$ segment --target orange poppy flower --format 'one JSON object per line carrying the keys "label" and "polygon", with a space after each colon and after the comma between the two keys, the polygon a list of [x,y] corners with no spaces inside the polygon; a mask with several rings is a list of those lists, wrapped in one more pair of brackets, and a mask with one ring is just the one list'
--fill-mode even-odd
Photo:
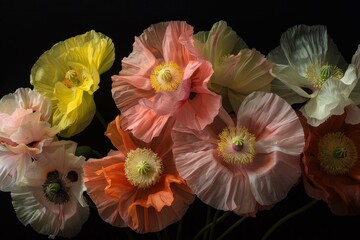
{"label": "orange poppy flower", "polygon": [[303,167],[303,177],[305,190],[309,196],[326,202],[332,212],[336,215],[353,215],[360,214],[360,157],[358,153],[360,152],[360,141],[359,137],[360,131],[360,124],[348,124],[346,120],[351,112],[347,109],[343,115],[334,115],[317,127],[310,126],[306,123],[306,119],[299,113],[299,117],[304,127],[306,142],[302,159]]}
{"label": "orange poppy flower", "polygon": [[106,134],[117,149],[109,151],[108,156],[101,159],[90,159],[85,163],[84,170],[84,182],[87,188],[87,192],[97,207],[99,214],[103,220],[115,226],[122,227],[129,227],[140,233],[155,232],[159,231],[176,222],[182,218],[189,206],[194,201],[195,196],[184,180],[179,175],[173,160],[171,135],[170,135],[172,123],[167,124],[159,136],[155,137],[150,143],[146,143],[136,138],[128,132],[121,129],[120,124],[122,117],[119,116],[107,126]]}

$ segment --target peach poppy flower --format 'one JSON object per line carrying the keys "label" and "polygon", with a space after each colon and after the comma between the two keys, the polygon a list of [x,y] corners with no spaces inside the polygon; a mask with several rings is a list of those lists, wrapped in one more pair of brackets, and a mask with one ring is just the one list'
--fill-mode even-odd
{"label": "peach poppy flower", "polygon": [[13,185],[23,176],[26,171],[28,164],[32,162],[32,156],[41,152],[43,147],[51,143],[56,136],[57,128],[51,126],[48,121],[51,115],[51,107],[50,100],[39,93],[28,88],[19,88],[14,92],[2,97],[0,101],[0,191],[10,191]]}
{"label": "peach poppy flower", "polygon": [[96,205],[101,218],[112,225],[119,227],[129,227],[140,233],[156,232],[181,219],[187,210],[189,206],[194,200],[195,196],[184,180],[179,176],[173,160],[172,149],[172,142],[170,133],[172,124],[169,121],[159,136],[154,138],[149,144],[133,137],[130,133],[122,130],[120,126],[122,120],[119,115],[108,126],[106,134],[110,139],[117,150],[111,150],[107,156],[101,159],[88,159],[84,166],[84,182],[87,188],[88,194]]}
{"label": "peach poppy flower", "polygon": [[21,182],[13,187],[11,194],[13,207],[20,222],[26,226],[29,225],[37,232],[52,238],[59,236],[71,238],[79,233],[83,224],[87,221],[89,214],[89,208],[86,202],[83,194],[86,189],[82,181],[83,167],[85,160],[84,156],[74,156],[77,145],[74,141],[55,141],[43,148],[42,152],[34,157],[38,160],[31,163]]}
{"label": "peach poppy flower", "polygon": [[211,63],[200,58],[200,54],[195,48],[192,41],[193,27],[183,21],[172,21],[153,24],[142,33],[139,37],[135,37],[135,41],[133,45],[133,52],[121,62],[122,68],[118,75],[112,76],[112,96],[123,117],[122,124],[123,129],[132,131],[135,137],[139,138],[146,142],[150,142],[152,138],[159,135],[164,125],[172,118],[193,129],[200,130],[213,121],[218,112],[221,105],[221,97],[207,88],[208,81],[213,72]]}
{"label": "peach poppy flower", "polygon": [[285,198],[290,189],[299,182],[301,174],[300,159],[304,144],[304,133],[300,122],[294,110],[281,98],[273,93],[253,92],[246,97],[240,106],[237,116],[233,118],[223,109],[213,122],[202,131],[195,131],[176,123],[172,134],[174,143],[173,151],[175,162],[179,172],[200,200],[216,209],[233,212],[239,215],[255,216],[258,210],[269,209],[276,203]]}
{"label": "peach poppy flower", "polygon": [[346,108],[344,114],[340,115],[334,115],[329,118],[322,124],[317,127],[310,126],[306,121],[302,114],[298,115],[304,127],[306,140],[303,157],[302,156],[304,186],[307,194],[311,197],[323,201],[327,203],[332,213],[336,215],[355,215],[360,214],[360,141],[359,137],[360,131],[360,121],[355,124],[347,124],[346,120],[353,112]]}

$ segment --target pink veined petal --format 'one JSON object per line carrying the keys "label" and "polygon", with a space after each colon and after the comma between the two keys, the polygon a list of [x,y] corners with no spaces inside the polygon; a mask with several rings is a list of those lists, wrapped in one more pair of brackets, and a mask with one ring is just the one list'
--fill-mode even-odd
{"label": "pink veined petal", "polygon": [[[151,87],[149,82],[140,81],[135,79],[129,78],[128,77],[134,76],[135,77],[146,76],[150,76],[153,67],[157,65],[158,61],[154,55],[146,45],[145,47],[145,43],[141,41],[141,38],[135,36],[135,40],[133,46],[133,50],[128,57],[123,58],[121,62],[121,67],[120,76],[126,77],[124,80],[138,88],[145,89],[150,89]],[[125,79],[127,78],[130,80]]]}
{"label": "pink veined petal", "polygon": [[160,116],[155,113],[152,109],[146,108],[140,105],[136,105],[136,106],[123,113],[124,117],[121,123],[122,128],[127,130],[131,130],[134,136],[146,142],[150,142],[152,138],[158,136],[162,129],[169,119],[169,116],[165,115],[166,116]]}
{"label": "pink veined petal", "polygon": [[48,121],[51,115],[51,104],[49,99],[43,96],[39,93],[29,88],[19,88],[13,93],[11,93],[2,97],[0,101],[0,112],[9,114],[11,115],[17,108],[33,110],[41,113],[41,120]]}
{"label": "pink veined petal", "polygon": [[193,152],[194,147],[190,144],[189,144],[180,148],[174,148],[175,161],[180,175],[184,177],[190,187],[199,198],[205,203],[217,209],[228,211],[233,211],[240,215],[254,212],[256,208],[256,202],[251,193],[248,180],[246,173],[239,168],[231,169],[231,166],[220,163],[221,159],[217,159],[218,154],[215,150],[210,150]]}
{"label": "pink veined petal", "polygon": [[185,66],[190,60],[194,58],[189,51],[183,44],[179,43],[180,37],[182,42],[187,41],[184,39],[188,39],[188,42],[191,38],[193,33],[193,27],[184,21],[170,21],[166,29],[162,45],[164,57],[165,62],[171,61],[176,62],[180,66]]}
{"label": "pink veined petal", "polygon": [[290,155],[276,151],[265,154],[257,154],[252,164],[245,167],[248,175],[252,193],[258,203],[262,205],[272,205],[280,201],[286,197],[290,189],[296,185],[299,181],[301,176],[300,155]]}
{"label": "pink veined petal", "polygon": [[[18,154],[14,155],[9,151],[3,152],[5,151],[0,151],[0,190],[2,191],[9,192],[17,181],[19,177],[23,176],[21,174],[25,172],[28,165],[31,161],[31,158],[26,154]],[[20,176],[18,176],[18,171],[19,169]]]}
{"label": "pink veined petal", "polygon": [[250,165],[245,167],[247,170],[252,191],[257,201],[262,205],[271,205],[283,199],[291,188],[297,183],[300,177],[301,170],[300,165],[300,155],[305,144],[304,132],[300,121],[295,111],[283,99],[272,93],[254,92],[247,97],[239,108],[237,123],[237,127],[244,126],[256,136],[256,155],[254,160]]}
{"label": "pink veined petal", "polygon": [[[210,77],[213,72],[210,62],[203,61],[201,64],[191,77],[193,79],[191,83],[190,95],[194,93],[196,95],[191,99],[191,95],[188,100],[184,103],[175,116],[176,120],[192,129],[199,130],[203,129],[207,125],[212,122],[215,117],[219,112],[221,105],[221,96],[208,90],[207,83]],[[203,81],[197,81],[197,79],[203,79]],[[190,64],[195,67],[195,63]]]}
{"label": "pink veined petal", "polygon": [[270,140],[277,144],[281,147],[281,145],[276,142],[280,141],[287,149],[291,146],[284,141],[284,139],[290,139],[292,144],[298,142],[301,144],[296,146],[294,151],[300,154],[304,145],[304,135],[302,126],[295,111],[291,107],[288,103],[277,95],[272,93],[254,92],[246,98],[240,107],[237,120],[237,127],[243,126],[247,127],[249,131],[256,135],[256,141],[266,141]]}
{"label": "pink veined petal", "polygon": [[150,79],[140,76],[129,76],[125,77],[121,76],[112,76],[112,86],[111,93],[112,91],[112,96],[118,109],[122,112],[126,111],[130,108],[138,104],[139,100],[143,98],[152,98],[155,94],[155,90],[143,89],[135,87],[131,84],[127,83],[127,80],[133,79],[138,80],[142,80],[138,82],[146,82]]}

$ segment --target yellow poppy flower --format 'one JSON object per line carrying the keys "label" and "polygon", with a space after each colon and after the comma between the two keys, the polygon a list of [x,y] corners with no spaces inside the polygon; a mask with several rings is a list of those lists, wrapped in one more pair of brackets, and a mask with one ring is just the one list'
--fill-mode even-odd
{"label": "yellow poppy flower", "polygon": [[100,74],[110,69],[115,59],[115,52],[114,45],[111,39],[104,34],[91,30],[83,34],[73,37],[57,43],[50,49],[43,53],[31,69],[30,83],[35,87],[33,88],[51,99],[53,111],[51,122],[53,126],[57,126],[60,131],[58,135],[64,137],[70,137],[84,130],[90,123],[95,115],[96,109],[93,94],[99,88]]}

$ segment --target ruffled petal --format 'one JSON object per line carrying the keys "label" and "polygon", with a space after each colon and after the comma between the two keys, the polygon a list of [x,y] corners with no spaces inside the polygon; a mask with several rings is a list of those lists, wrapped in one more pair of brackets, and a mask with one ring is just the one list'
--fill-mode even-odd
{"label": "ruffled petal", "polygon": [[353,102],[348,98],[353,86],[345,84],[341,81],[334,79],[328,79],[323,85],[319,91],[317,97],[309,100],[300,110],[307,119],[309,124],[313,126],[317,126],[324,122],[329,116],[334,115],[340,115],[344,113],[344,108]]}
{"label": "ruffled petal", "polygon": [[254,92],[245,99],[239,110],[237,121],[237,127],[244,126],[256,136],[256,155],[254,160],[249,166],[245,166],[250,182],[251,190],[258,203],[262,205],[271,205],[285,198],[288,192],[299,180],[301,175],[300,160],[300,154],[302,153],[305,142],[303,128],[294,110],[283,99],[272,93]]}
{"label": "ruffled petal", "polygon": [[273,151],[273,152],[265,154],[258,153],[251,165],[245,167],[249,178],[252,193],[258,203],[262,205],[272,205],[284,199],[287,195],[290,189],[300,182],[301,173],[300,160],[300,154],[292,155],[278,151]]}
{"label": "ruffled petal", "polygon": [[219,65],[223,57],[232,54],[236,55],[242,49],[247,48],[247,45],[243,39],[237,35],[235,31],[230,27],[228,26],[226,21],[219,21],[214,23],[210,31],[201,31],[194,34],[194,43],[196,47],[200,50],[205,57],[207,59],[214,64],[214,70]]}

